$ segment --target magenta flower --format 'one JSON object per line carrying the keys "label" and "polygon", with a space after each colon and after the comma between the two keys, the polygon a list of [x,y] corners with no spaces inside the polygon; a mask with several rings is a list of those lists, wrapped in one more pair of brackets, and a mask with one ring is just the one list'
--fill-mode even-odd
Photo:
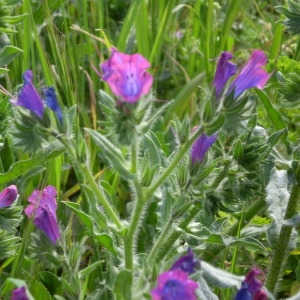
{"label": "magenta flower", "polygon": [[12,293],[12,295],[11,300],[30,300],[30,299],[27,294],[26,292],[26,288],[27,287],[23,286],[22,287],[14,289]]}
{"label": "magenta flower", "polygon": [[208,136],[204,134],[202,134],[194,143],[191,148],[191,152],[192,164],[195,164],[198,160],[200,163],[203,159],[206,153],[216,140],[217,136],[216,134],[212,135],[213,136]]}
{"label": "magenta flower", "polygon": [[249,271],[249,272],[246,276],[245,280],[243,281],[242,286],[235,296],[235,300],[263,300],[267,300],[268,298],[265,291],[262,288],[262,282],[255,277],[261,274],[261,273],[258,269],[254,268]]}
{"label": "magenta flower", "polygon": [[55,197],[57,193],[56,189],[52,186],[48,186],[42,191],[38,190],[34,190],[32,194],[29,196],[28,200],[31,204],[25,209],[25,213],[28,218],[32,218],[34,223],[38,228],[44,232],[54,245],[56,243],[60,236],[59,228],[56,215],[57,205]]}
{"label": "magenta flower", "polygon": [[196,258],[195,257],[193,252],[191,248],[189,248],[187,254],[181,257],[172,265],[170,269],[171,271],[176,270],[181,270],[185,272],[190,275],[191,274],[195,273],[200,267],[200,261]]}
{"label": "magenta flower", "polygon": [[18,190],[16,186],[14,185],[10,185],[10,186],[4,189],[0,194],[0,208],[8,207],[17,199],[18,195]]}
{"label": "magenta flower", "polygon": [[23,74],[24,84],[21,90],[18,95],[17,99],[11,99],[11,103],[18,106],[21,106],[33,112],[34,113],[41,119],[43,118],[44,108],[43,102],[40,96],[36,90],[32,82],[32,70],[28,70]]}
{"label": "magenta flower", "polygon": [[113,93],[124,101],[129,103],[133,103],[137,102],[140,98],[148,93],[151,87],[153,82],[153,78],[150,74],[145,71],[150,68],[150,64],[142,55],[138,54],[129,55],[119,52],[115,49],[112,49],[112,54],[108,61],[104,62],[101,66],[102,72],[103,72],[102,79],[108,83]]}
{"label": "magenta flower", "polygon": [[51,87],[45,87],[43,90],[43,94],[45,98],[46,105],[55,113],[61,124],[63,120],[61,119],[63,118],[61,109],[58,103],[58,102],[54,87],[50,86]]}
{"label": "magenta flower", "polygon": [[[231,84],[228,93],[234,92],[234,99],[238,98],[244,91],[248,89],[253,88],[263,89],[268,80],[270,76],[262,67],[266,65],[267,61],[266,55],[262,51],[254,50],[251,55],[250,59],[238,74]],[[236,72],[236,65],[228,61],[233,57],[231,53],[227,52],[223,52],[221,55],[218,63],[214,80],[214,84],[217,98],[221,96],[222,91],[224,90],[225,86],[231,76],[232,77]]]}
{"label": "magenta flower", "polygon": [[158,278],[158,284],[156,288],[151,291],[151,295],[153,300],[196,300],[195,290],[198,288],[198,284],[194,281],[188,278],[188,274],[186,272],[179,270],[173,270],[175,271],[170,271],[160,274]]}

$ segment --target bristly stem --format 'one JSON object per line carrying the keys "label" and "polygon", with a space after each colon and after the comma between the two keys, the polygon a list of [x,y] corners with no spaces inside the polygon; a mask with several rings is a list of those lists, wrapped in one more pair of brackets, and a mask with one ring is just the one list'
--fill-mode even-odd
{"label": "bristly stem", "polygon": [[133,268],[133,256],[134,240],[135,236],[141,217],[143,209],[145,204],[144,195],[142,189],[142,188],[136,177],[133,181],[133,184],[135,189],[136,195],[136,202],[134,210],[132,214],[132,216],[129,227],[124,240],[125,256],[125,267],[128,269],[132,270]]}
{"label": "bristly stem", "polygon": [[[266,288],[272,293],[276,292],[276,286],[280,277],[280,273],[285,259],[288,246],[292,231],[293,226],[283,224],[280,233],[279,237],[276,243],[274,248],[274,252],[272,262],[269,270],[267,279],[266,284]],[[285,215],[285,220],[289,219],[296,214],[298,204],[300,200],[300,165],[298,165],[296,171],[296,175],[297,183],[293,185],[287,207]]]}
{"label": "bristly stem", "polygon": [[146,199],[150,199],[153,195],[159,186],[161,186],[165,179],[168,177],[178,164],[179,162],[182,158],[189,150],[192,145],[196,140],[203,132],[203,128],[199,127],[198,129],[192,136],[181,148],[175,155],[173,159],[168,166],[160,175],[152,185],[147,189],[145,193],[145,197]]}

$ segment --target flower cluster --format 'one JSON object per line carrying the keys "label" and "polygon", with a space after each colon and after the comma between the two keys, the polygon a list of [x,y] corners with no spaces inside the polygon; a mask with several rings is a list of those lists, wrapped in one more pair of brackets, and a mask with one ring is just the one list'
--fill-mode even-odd
{"label": "flower cluster", "polygon": [[200,262],[195,258],[193,253],[191,249],[189,249],[187,255],[185,255],[180,258],[171,266],[170,270],[159,275],[157,287],[151,291],[151,295],[153,300],[179,300],[183,299],[188,300],[196,300],[195,292],[198,287],[198,283],[190,279],[189,280],[189,275],[195,272],[200,266]]}
{"label": "flower cluster", "polygon": [[257,276],[261,274],[261,273],[258,269],[254,268],[254,269],[250,270],[242,284],[241,288],[240,289],[237,293],[235,297],[235,300],[267,300],[268,298],[266,292],[262,289],[262,285],[261,281],[256,278]]}
{"label": "flower cluster", "polygon": [[[33,112],[39,119],[43,119],[44,109],[44,104],[42,99],[32,82],[33,75],[31,70],[24,71],[23,77],[24,83],[16,99],[10,99],[11,103],[17,106],[21,106]],[[62,121],[62,113],[58,103],[54,88],[52,87],[45,87],[43,90],[46,99],[45,100],[46,104],[50,109],[54,111],[61,123]]]}
{"label": "flower cluster", "polygon": [[31,204],[25,209],[25,213],[27,217],[33,219],[34,224],[41,230],[46,234],[53,244],[56,243],[60,236],[59,228],[56,215],[57,205],[55,197],[57,193],[56,189],[52,186],[48,186],[42,191],[38,190],[34,190],[30,196],[29,196],[28,200]]}

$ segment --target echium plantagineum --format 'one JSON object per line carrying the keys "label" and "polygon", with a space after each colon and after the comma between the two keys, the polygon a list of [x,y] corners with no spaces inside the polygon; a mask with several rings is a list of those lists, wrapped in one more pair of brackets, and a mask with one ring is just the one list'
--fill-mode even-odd
{"label": "echium plantagineum", "polygon": [[21,106],[31,111],[38,116],[38,118],[42,119],[43,117],[44,111],[44,107],[43,102],[35,87],[32,82],[32,79],[33,75],[31,70],[28,70],[24,72],[23,76],[24,84],[19,93],[17,97],[17,99],[11,99],[11,103],[17,106]]}
{"label": "echium plantagineum", "polygon": [[15,200],[17,199],[18,195],[18,190],[16,186],[15,185],[11,185],[6,188],[0,193],[0,208],[10,207]]}
{"label": "echium plantagineum", "polygon": [[[42,98],[36,89],[32,81],[33,75],[32,70],[26,70],[23,75],[24,84],[18,94],[17,98],[13,98],[9,101],[14,105],[23,107],[29,110],[35,114],[39,119],[43,119],[44,111],[44,102]],[[45,102],[48,107],[56,114],[60,122],[62,123],[62,112],[57,100],[54,87],[44,87],[43,91],[45,98]]]}
{"label": "echium plantagineum", "polygon": [[245,280],[242,283],[242,285],[240,289],[237,293],[234,299],[235,300],[267,300],[268,298],[266,292],[263,290],[261,281],[259,279],[255,278],[262,273],[257,269],[253,267],[246,276]]}
{"label": "echium plantagineum", "polygon": [[113,93],[123,101],[130,103],[134,103],[138,101],[141,97],[149,93],[153,82],[153,78],[146,70],[150,68],[150,64],[146,58],[139,54],[128,55],[120,52],[113,48],[111,51],[112,53],[110,58],[101,65],[101,69],[103,74],[98,74],[101,76],[102,80],[107,82]]}
{"label": "echium plantagineum", "polygon": [[60,233],[56,215],[57,206],[56,199],[57,190],[54,187],[49,185],[43,190],[34,190],[30,196],[29,196],[28,200],[31,204],[25,209],[25,213],[29,219],[33,219],[33,223],[41,230],[44,232],[53,244],[57,244],[56,243],[60,236]]}
{"label": "echium plantagineum", "polygon": [[179,258],[171,267],[168,271],[163,273],[158,276],[158,283],[155,289],[152,289],[151,294],[153,300],[196,300],[196,290],[199,286],[198,283],[190,279],[189,276],[197,271],[200,267],[200,261],[195,257],[193,252],[190,247],[187,254]]}
{"label": "echium plantagineum", "polygon": [[[253,88],[263,89],[269,78],[270,74],[265,71],[262,67],[266,65],[267,61],[267,58],[263,51],[258,50],[254,50],[251,55],[250,59],[245,65],[238,73],[234,80],[231,83],[225,95],[227,95],[233,92],[233,98],[235,99],[239,97],[244,91],[248,89]],[[214,79],[214,83],[216,98],[220,99],[230,78],[236,74],[237,70],[236,65],[229,61],[234,57],[230,52],[223,52],[220,57],[218,62],[216,71]]]}

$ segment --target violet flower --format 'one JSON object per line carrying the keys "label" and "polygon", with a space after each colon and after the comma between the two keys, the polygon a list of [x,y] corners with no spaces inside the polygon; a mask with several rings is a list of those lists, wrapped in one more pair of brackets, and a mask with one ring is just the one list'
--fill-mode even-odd
{"label": "violet flower", "polygon": [[32,70],[28,70],[23,74],[24,84],[21,90],[18,95],[17,99],[10,99],[11,103],[17,106],[21,106],[33,112],[34,113],[41,119],[43,118],[44,108],[43,102],[40,96],[36,90],[32,82]]}
{"label": "violet flower", "polygon": [[234,98],[238,97],[246,90],[254,87],[259,89],[263,89],[268,80],[270,76],[262,67],[266,65],[267,61],[267,58],[264,52],[258,50],[254,50],[251,55],[250,59],[246,64],[241,70],[230,86],[230,90],[233,89],[234,91]]}
{"label": "violet flower", "polygon": [[57,193],[56,189],[52,186],[48,186],[42,191],[38,190],[34,190],[32,194],[29,196],[28,200],[31,204],[25,209],[25,213],[28,218],[32,218],[34,223],[38,228],[44,232],[53,244],[56,243],[60,236],[59,228],[56,215],[57,205],[55,197]]}
{"label": "violet flower", "polygon": [[206,153],[216,140],[217,136],[216,134],[209,136],[203,134],[199,136],[199,137],[193,144],[191,148],[191,152],[192,164],[194,165],[197,161],[201,162],[203,159]]}
{"label": "violet flower", "polygon": [[[238,98],[244,91],[248,89],[253,88],[263,89],[268,80],[270,76],[262,67],[266,65],[267,61],[267,58],[264,52],[258,50],[254,50],[251,55],[250,59],[246,64],[240,71],[236,77],[230,85],[228,93],[234,92],[234,99]],[[236,65],[230,62],[233,56],[230,52],[223,52],[220,57],[218,63],[214,80],[214,84],[217,98],[220,98],[222,91],[224,90],[225,86],[231,76],[232,77],[236,72]]]}
{"label": "violet flower", "polygon": [[18,190],[16,186],[14,185],[10,185],[10,186],[4,189],[0,194],[0,208],[8,207],[17,199],[18,195]]}
{"label": "violet flower", "polygon": [[236,74],[236,69],[237,69],[236,65],[229,61],[229,60],[233,58],[233,55],[229,52],[223,52],[220,57],[218,62],[216,71],[214,79],[214,83],[216,95],[218,99],[221,95],[229,78]]}
{"label": "violet flower", "polygon": [[126,102],[130,103],[134,103],[138,101],[141,97],[147,94],[152,86],[153,80],[152,76],[145,71],[150,68],[150,64],[142,55],[138,54],[129,55],[119,52],[115,49],[112,49],[112,54],[108,61],[104,62],[101,66],[102,72],[103,72],[102,79],[108,83],[112,91],[115,95],[119,97]]}
{"label": "violet flower", "polygon": [[178,269],[183,271],[190,275],[191,274],[195,273],[200,267],[200,261],[196,258],[195,257],[193,252],[191,248],[189,248],[187,254],[181,257],[171,266],[170,271],[177,270],[179,270]]}
{"label": "violet flower", "polygon": [[262,288],[262,282],[255,277],[262,273],[257,269],[255,268],[251,270],[250,270],[245,279],[242,283],[242,286],[235,296],[235,300],[253,300],[251,299],[258,300],[267,300],[268,298],[266,293]]}
{"label": "violet flower", "polygon": [[43,94],[45,98],[46,105],[55,113],[59,120],[62,125],[62,112],[60,106],[59,106],[57,98],[54,87],[50,86],[52,87],[45,87],[43,90]]}
{"label": "violet flower", "polygon": [[24,286],[17,288],[13,290],[11,300],[30,300],[30,299],[27,294],[26,291],[26,287]]}
{"label": "violet flower", "polygon": [[183,300],[181,299],[190,300],[196,300],[195,290],[198,288],[198,284],[194,281],[189,278],[187,273],[181,270],[176,270],[172,271],[165,272],[159,275],[157,287],[151,291],[151,295],[153,300]]}

